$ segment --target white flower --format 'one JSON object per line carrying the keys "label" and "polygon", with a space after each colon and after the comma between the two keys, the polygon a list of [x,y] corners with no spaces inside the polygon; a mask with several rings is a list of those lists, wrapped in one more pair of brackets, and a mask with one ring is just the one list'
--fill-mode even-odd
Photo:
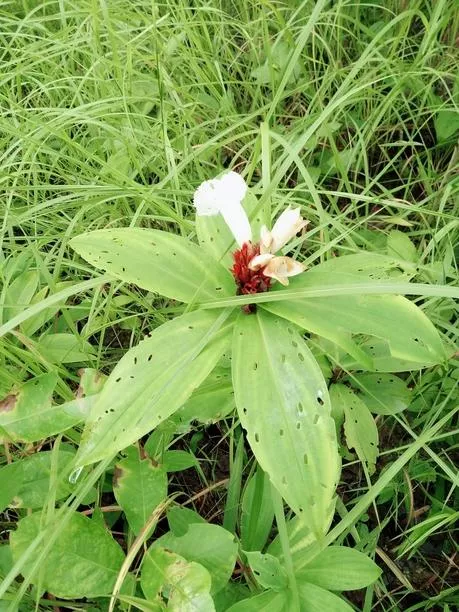
{"label": "white flower", "polygon": [[245,243],[251,241],[252,237],[252,233],[249,220],[242,204],[248,188],[244,180],[238,173],[231,171],[219,177],[203,182],[196,190],[194,196],[194,204],[197,214],[205,216],[215,215],[221,213],[226,223],[230,229],[240,247]]}
{"label": "white flower", "polygon": [[266,226],[262,226],[260,233],[260,255],[255,256],[249,263],[249,268],[254,271],[262,270],[263,275],[276,279],[285,286],[289,284],[288,278],[299,274],[305,270],[305,266],[292,258],[284,256],[275,256],[275,253],[279,250],[304,227],[308,223],[300,216],[300,208],[292,209],[288,208],[279,217],[275,223],[273,228],[270,232]]}
{"label": "white flower", "polygon": [[261,230],[261,246],[268,252],[276,253],[291,240],[308,222],[300,216],[300,208],[292,209],[289,208],[282,213],[276,221],[270,233],[264,225]]}

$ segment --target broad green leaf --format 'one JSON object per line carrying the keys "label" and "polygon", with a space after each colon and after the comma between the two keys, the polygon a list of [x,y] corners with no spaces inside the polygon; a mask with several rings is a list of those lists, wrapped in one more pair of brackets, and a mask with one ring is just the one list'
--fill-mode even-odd
{"label": "broad green leaf", "polygon": [[[113,588],[124,558],[122,549],[105,528],[97,521],[90,519],[75,511],[40,565],[40,570],[32,579],[32,584],[39,584],[41,589],[48,591],[57,597],[69,599],[87,597],[109,596]],[[43,527],[41,513],[35,513],[19,520],[17,531],[11,533],[10,542],[14,560],[18,561]],[[40,548],[25,562],[22,572],[27,578],[36,557],[40,552]]]}
{"label": "broad green leaf", "polygon": [[173,552],[191,562],[199,563],[208,570],[212,578],[212,593],[216,593],[226,585],[232,574],[236,560],[238,547],[233,535],[218,525],[195,523],[189,525],[187,532],[182,536],[177,536],[170,532],[166,533],[153,543],[149,550],[153,550],[159,547]]}
{"label": "broad green leaf", "polygon": [[[22,466],[22,476],[19,488],[10,505],[16,508],[41,508],[47,501],[50,490],[50,481],[54,451],[43,451],[19,460],[3,469],[12,471],[12,473],[17,474],[17,465]],[[57,501],[69,495],[71,491],[71,487],[67,479],[59,478],[59,474],[74,459],[74,453],[66,450],[59,450],[57,454],[57,474],[56,481],[57,487],[52,489],[52,493]]]}
{"label": "broad green leaf", "polygon": [[292,603],[290,597],[289,591],[285,590],[285,591],[278,592],[271,590],[269,590],[238,602],[229,608],[226,612],[291,612],[292,608]]}
{"label": "broad green leaf", "polygon": [[86,341],[70,333],[58,333],[54,334],[47,334],[41,337],[36,346],[45,359],[51,363],[71,363],[89,361],[94,355],[94,348]]}
{"label": "broad green leaf", "polygon": [[[300,570],[304,566],[305,552],[312,547],[316,543],[316,539],[312,533],[308,525],[306,520],[299,516],[294,517],[286,523],[290,553],[295,572]],[[277,535],[266,551],[280,560],[283,566],[285,562],[282,545],[279,535]],[[334,514],[331,512],[328,518],[328,525],[330,525]]]}
{"label": "broad green leaf", "polygon": [[174,535],[179,537],[185,535],[190,525],[196,523],[207,524],[206,520],[200,516],[197,512],[185,507],[173,506],[167,512],[167,520],[171,531]]}
{"label": "broad green leaf", "polygon": [[445,108],[438,111],[435,121],[435,129],[438,142],[442,143],[453,137],[459,129],[459,113],[454,109]]}
{"label": "broad green leaf", "polygon": [[387,247],[388,255],[407,261],[414,263],[416,263],[419,259],[415,245],[411,241],[407,234],[398,230],[391,230],[387,240]]}
{"label": "broad green leaf", "polygon": [[254,551],[245,553],[250,566],[257,581],[261,586],[268,589],[272,589],[276,591],[282,591],[288,587],[288,579],[286,571],[280,563],[279,559],[269,554],[264,554],[258,551]]}
{"label": "broad green leaf", "polygon": [[[65,301],[59,303],[43,310],[23,321],[20,326],[21,331],[26,335],[30,337],[56,315],[62,307]],[[38,304],[44,300],[48,295],[50,288],[46,285],[34,295],[30,303],[31,305]],[[56,283],[53,292],[58,292],[72,284],[72,281],[63,281],[65,282]],[[69,314],[72,310],[68,310]]]}
{"label": "broad green leaf", "polygon": [[[415,266],[399,258],[368,252],[360,252],[353,254],[335,257],[315,265],[302,274],[291,279],[289,288],[294,289],[341,284],[370,282],[387,280],[405,282],[417,271]],[[283,290],[278,285],[274,290]]]}
{"label": "broad green leaf", "polygon": [[366,464],[370,474],[374,473],[376,460],[378,456],[378,431],[374,420],[365,403],[347,386],[340,384],[331,385],[330,392],[330,398],[333,404],[337,404],[344,412],[345,419],[344,426],[344,431],[348,448],[354,448],[361,462]]}
{"label": "broad green leaf", "polygon": [[274,517],[274,511],[271,494],[271,486],[268,475],[259,468],[258,468],[255,474],[250,478],[245,489],[242,500],[241,527],[241,546],[246,551],[262,550],[266,542],[271,531]]}
{"label": "broad green leaf", "polygon": [[141,458],[138,447],[130,447],[125,451],[127,456],[116,464],[114,476],[113,491],[115,497],[125,514],[131,529],[137,535],[147,521],[153,511],[167,496],[167,475],[164,467],[154,464],[149,458]]}
{"label": "broad green leaf", "polygon": [[380,373],[376,374],[372,373],[355,374],[349,381],[352,386],[361,392],[360,398],[362,399],[372,413],[386,415],[391,415],[399,413],[405,410],[409,405],[411,401],[412,392],[408,387],[405,381],[395,375]]}
{"label": "broad green leaf", "polygon": [[34,442],[64,431],[85,419],[97,395],[85,397],[80,396],[73,400],[60,405],[52,405],[53,392],[57,382],[57,376],[51,372],[37,377],[26,382],[17,389],[10,392],[0,403],[0,432],[2,428],[11,440],[16,441]]}
{"label": "broad green leaf", "polygon": [[4,297],[4,303],[0,309],[2,322],[5,322],[21,312],[29,305],[37,288],[39,280],[39,272],[34,270],[26,271],[17,276],[13,281],[6,289]]}
{"label": "broad green leaf", "polygon": [[[302,328],[332,342],[354,358],[360,366],[364,366],[366,370],[372,368],[372,360],[370,356],[360,348],[346,329],[336,324],[336,320],[342,319],[335,312],[335,317],[330,318],[324,315],[324,299],[319,298],[315,299],[267,303],[261,305],[265,310],[290,321]],[[326,305],[333,305],[330,301]]]}
{"label": "broad green leaf", "polygon": [[285,321],[259,309],[256,315],[241,315],[235,325],[233,345],[233,382],[238,413],[257,461],[295,513],[300,513],[310,521],[311,528],[318,535],[323,535],[333,502],[334,494],[339,476],[339,460],[334,423],[330,415],[331,407],[326,383],[319,367],[297,329]]}
{"label": "broad green leaf", "polygon": [[18,493],[22,485],[24,476],[23,471],[23,464],[20,460],[0,468],[0,512],[3,512],[4,510]]}
{"label": "broad green leaf", "polygon": [[215,607],[210,593],[211,585],[211,577],[207,569],[198,563],[189,561],[177,554],[163,548],[150,548],[144,557],[142,565],[141,583],[143,591],[148,600],[153,600],[161,593],[167,596],[168,602],[167,609],[176,612],[215,612]]}
{"label": "broad green leaf", "polygon": [[11,547],[5,543],[0,545],[0,578],[6,576],[13,566],[13,561],[11,553]]}
{"label": "broad green leaf", "polygon": [[103,388],[87,421],[77,458],[77,466],[86,465],[112,455],[136,441],[166,419],[184,404],[193,391],[208,375],[229,344],[231,333],[231,324],[225,322],[228,312],[196,311],[181,316],[157,328],[137,346],[129,350],[116,366]]}
{"label": "broad green leaf", "polygon": [[105,270],[125,282],[135,284],[144,289],[188,303],[235,294],[235,285],[230,273],[202,248],[179,236],[158,230],[131,228],[119,229],[99,230],[78,236],[69,243],[83,258],[96,267]]}
{"label": "broad green leaf", "polygon": [[[221,261],[225,268],[230,268],[232,265],[232,252],[238,248],[235,239],[223,218],[221,214],[209,216],[196,215],[196,231],[200,245],[217,261]],[[263,224],[261,211],[255,213],[258,201],[254,194],[248,192],[243,200],[242,204],[248,215],[250,220],[253,234],[253,238],[256,243],[259,239],[260,229]]]}
{"label": "broad green leaf", "polygon": [[193,421],[205,424],[213,423],[222,419],[232,412],[235,408],[234,395],[231,379],[231,372],[228,368],[217,367],[205,380],[178,411],[174,415],[172,419],[176,425],[176,430],[183,432],[189,430]]}
{"label": "broad green leaf", "polygon": [[[366,369],[376,372],[385,372],[389,373],[410,371],[422,369],[428,365],[420,361],[410,361],[397,358],[392,356],[390,348],[387,342],[378,339],[374,337],[370,337],[360,344],[360,348],[371,358],[372,366]],[[343,355],[340,360],[341,367],[347,370],[358,370],[362,369],[361,364],[349,355]]]}
{"label": "broad green leaf", "polygon": [[[421,363],[426,366],[438,364],[446,359],[445,350],[437,330],[420,308],[403,296],[391,295],[358,295],[303,299],[292,302],[278,302],[262,306],[271,312],[290,319],[305,329],[323,336],[342,346],[340,337],[347,333],[369,335],[385,340],[389,345],[391,356],[407,361]],[[344,344],[344,350],[348,350]],[[353,354],[355,358],[360,356]]]}
{"label": "broad green leaf", "polygon": [[341,598],[334,594],[314,584],[297,582],[297,584],[300,600],[301,608],[301,612],[353,612],[353,608]]}
{"label": "broad green leaf", "polygon": [[234,582],[230,582],[213,597],[215,606],[217,612],[225,612],[233,605],[238,602],[249,597],[251,592],[247,586],[240,582]]}
{"label": "broad green leaf", "polygon": [[343,591],[361,589],[375,582],[381,574],[380,568],[366,555],[356,550],[341,546],[330,546],[318,555],[296,575],[297,581],[311,583],[328,590],[335,591]]}
{"label": "broad green leaf", "polygon": [[188,469],[192,467],[196,467],[198,464],[198,462],[194,456],[190,453],[186,451],[176,450],[172,450],[170,451],[166,451],[163,456],[163,465],[166,472],[176,472]]}

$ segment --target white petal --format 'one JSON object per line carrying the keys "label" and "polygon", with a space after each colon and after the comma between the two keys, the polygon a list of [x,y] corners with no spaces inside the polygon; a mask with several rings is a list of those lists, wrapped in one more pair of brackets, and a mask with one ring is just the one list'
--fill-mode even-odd
{"label": "white petal", "polygon": [[248,187],[245,181],[241,175],[233,171],[229,171],[219,178],[214,180],[218,181],[218,189],[222,197],[226,197],[228,200],[241,202],[244,198],[247,192]]}
{"label": "white petal", "polygon": [[194,196],[194,204],[197,215],[214,215],[221,213],[239,245],[251,240],[252,236],[250,225],[247,215],[244,210],[241,203],[245,196],[248,188],[243,178],[236,172],[230,171],[219,177],[203,182],[196,190]]}
{"label": "white petal", "polygon": [[257,271],[262,268],[266,266],[270,260],[275,256],[270,253],[263,253],[265,254],[260,254],[254,257],[250,262],[248,268],[254,271]]}
{"label": "white petal", "polygon": [[308,223],[300,215],[300,207],[293,209],[289,208],[282,213],[276,221],[271,232],[273,238],[273,242],[271,246],[271,251],[275,253],[278,251]]}
{"label": "white petal", "polygon": [[251,241],[252,237],[252,233],[250,223],[246,213],[240,202],[232,202],[230,206],[221,207],[220,211],[225,221],[232,233],[236,241],[240,247],[245,243]]}
{"label": "white petal", "polygon": [[289,257],[284,256],[280,257],[275,257],[271,259],[263,271],[264,275],[275,279],[285,286],[289,284],[288,278],[300,274],[305,270],[305,266],[301,263]]}
{"label": "white petal", "polygon": [[218,190],[217,185],[218,187],[217,179],[213,179],[204,182],[197,188],[194,194],[193,202],[196,209],[196,213],[201,216],[217,215],[220,211],[220,206]]}
{"label": "white petal", "polygon": [[240,203],[246,195],[247,189],[247,185],[242,177],[236,172],[230,171],[220,177],[208,180],[202,183],[196,190],[194,196],[194,204],[198,215],[214,215],[219,213],[222,207],[226,207],[234,203]]}
{"label": "white petal", "polygon": [[273,240],[272,234],[264,224],[260,230],[260,251],[262,254],[271,252],[271,247]]}

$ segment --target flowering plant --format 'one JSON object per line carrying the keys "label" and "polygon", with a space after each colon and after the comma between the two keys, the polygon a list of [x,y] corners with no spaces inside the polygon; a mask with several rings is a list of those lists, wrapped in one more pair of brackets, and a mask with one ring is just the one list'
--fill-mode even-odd
{"label": "flowering plant", "polygon": [[[441,362],[445,357],[444,347],[436,329],[419,308],[401,295],[373,295],[375,285],[405,281],[413,273],[397,259],[364,252],[325,261],[306,271],[302,262],[283,253],[292,250],[288,243],[307,226],[298,208],[282,211],[270,231],[258,214],[258,203],[239,174],[232,172],[205,182],[195,191],[196,226],[200,246],[184,238],[160,230],[131,228],[99,230],[73,238],[72,247],[89,262],[122,280],[188,304],[187,312],[155,329],[145,340],[127,352],[112,372],[94,404],[87,420],[76,462],[81,467],[114,455],[178,413],[216,368],[221,368],[223,355],[230,355],[235,407],[257,461],[292,510],[319,539],[326,532],[333,516],[335,492],[340,472],[338,443],[328,387],[323,373],[305,337],[305,331],[318,335],[346,355],[349,370],[413,369]],[[367,448],[354,442],[360,460],[369,463]]]}

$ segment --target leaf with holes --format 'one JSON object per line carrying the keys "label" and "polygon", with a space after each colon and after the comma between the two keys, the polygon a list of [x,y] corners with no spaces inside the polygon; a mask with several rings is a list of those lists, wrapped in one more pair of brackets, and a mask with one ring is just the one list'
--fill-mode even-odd
{"label": "leaf with holes", "polygon": [[[221,214],[208,216],[204,215],[196,215],[196,229],[199,242],[202,247],[217,261],[221,261],[226,269],[232,266],[232,257],[231,253],[237,248],[234,237],[224,220]],[[248,192],[243,200],[242,204],[250,220],[253,233],[253,238],[256,243],[259,240],[260,230],[262,223],[262,211],[256,212],[258,201],[254,194]]]}
{"label": "leaf with holes", "polygon": [[232,412],[235,408],[233,387],[231,381],[231,372],[228,368],[217,367],[174,415],[172,418],[176,425],[176,430],[182,432],[189,431],[192,422],[197,421],[200,423],[208,424],[219,421]]}
{"label": "leaf with holes", "polygon": [[237,408],[242,425],[246,429],[251,447],[262,469],[267,472],[272,482],[295,512],[300,513],[310,521],[310,527],[319,538],[327,527],[339,474],[340,465],[334,423],[330,415],[331,409],[327,386],[319,367],[298,330],[284,320],[276,317],[260,309],[256,315],[241,315],[235,325],[233,344],[233,381]]}
{"label": "leaf with holes", "polygon": [[137,535],[147,521],[153,511],[167,496],[167,474],[164,467],[154,464],[150,459],[141,457],[138,447],[132,446],[125,450],[127,456],[116,464],[114,475],[113,492],[118,503],[123,510],[132,531]]}
{"label": "leaf with holes", "polygon": [[[367,252],[360,252],[353,254],[335,257],[315,265],[309,269],[305,273],[291,279],[289,289],[296,289],[318,287],[324,287],[328,285],[362,283],[372,283],[376,281],[407,282],[416,273],[416,266],[399,258]],[[282,290],[279,286],[274,290]]]}
{"label": "leaf with holes", "polygon": [[446,353],[441,339],[437,330],[421,309],[403,296],[391,295],[350,295],[348,296],[333,296],[321,298],[299,299],[292,302],[277,302],[263,306],[266,310],[293,321],[304,329],[324,336],[345,349],[355,358],[362,362],[359,354],[351,353],[349,348],[340,341],[340,337],[348,333],[372,336],[382,339],[388,344],[392,357],[428,366],[443,362],[446,358]]}
{"label": "leaf with holes", "polygon": [[392,374],[378,373],[365,373],[353,375],[352,379],[349,379],[350,384],[361,393],[360,397],[364,402],[372,413],[386,415],[391,415],[399,413],[405,410],[409,405],[411,401],[412,392],[404,380]]}
{"label": "leaf with holes", "polygon": [[347,386],[340,384],[331,385],[330,392],[330,398],[334,406],[335,404],[338,410],[343,410],[345,419],[344,426],[344,431],[348,448],[354,448],[361,462],[366,464],[370,474],[374,473],[376,460],[378,456],[378,431],[374,420],[365,403]]}
{"label": "leaf with holes", "polygon": [[276,591],[282,591],[288,587],[288,579],[286,571],[279,561],[279,559],[269,554],[264,554],[258,551],[253,551],[251,552],[246,552],[247,559],[254,575],[258,583],[265,588],[271,588]]}
{"label": "leaf with holes", "polygon": [[73,249],[91,264],[112,274],[123,281],[135,284],[144,289],[187,303],[192,303],[234,294],[234,283],[230,273],[203,249],[184,238],[171,233],[155,230],[132,228],[99,230],[75,237],[70,243]]}
{"label": "leaf with holes", "polygon": [[232,325],[228,318],[230,311],[195,311],[181,316],[157,328],[137,346],[129,350],[119,362],[105,384],[88,418],[76,460],[78,466],[83,466],[113,455],[136,441],[166,419],[184,404],[193,391],[210,373],[230,342]]}

